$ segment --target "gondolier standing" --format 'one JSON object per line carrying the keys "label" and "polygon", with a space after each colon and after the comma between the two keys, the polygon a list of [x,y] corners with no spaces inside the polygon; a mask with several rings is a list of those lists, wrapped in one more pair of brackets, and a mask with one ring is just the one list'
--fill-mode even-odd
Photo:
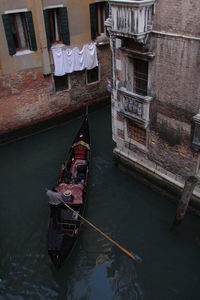
{"label": "gondolier standing", "polygon": [[60,203],[61,205],[63,201],[62,196],[62,195],[56,191],[50,190],[47,189],[46,195],[48,196],[50,206],[51,210],[51,215],[53,220],[53,224],[55,228],[56,226],[58,221],[60,221]]}

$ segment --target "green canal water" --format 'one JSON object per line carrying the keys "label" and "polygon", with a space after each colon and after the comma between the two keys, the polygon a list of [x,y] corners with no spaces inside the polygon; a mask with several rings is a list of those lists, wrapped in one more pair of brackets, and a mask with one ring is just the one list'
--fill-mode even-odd
{"label": "green canal water", "polygon": [[92,156],[86,217],[126,248],[142,258],[142,263],[135,262],[86,225],[75,250],[70,258],[59,271],[55,270],[47,254],[46,245],[46,237],[49,214],[49,210],[45,193],[45,187],[52,187],[56,180],[60,166],[74,137],[81,123],[82,118],[77,118],[44,132],[17,141],[0,147],[0,290],[0,300],[58,299],[77,300],[130,300],[134,299],[157,300],[187,300],[200,299],[200,219],[191,215],[187,215],[177,232],[171,233],[169,229],[175,214],[175,206],[166,199],[146,186],[120,171],[114,164],[112,158],[112,152],[114,145],[111,138],[111,129],[110,106],[104,108],[89,114],[92,146]]}

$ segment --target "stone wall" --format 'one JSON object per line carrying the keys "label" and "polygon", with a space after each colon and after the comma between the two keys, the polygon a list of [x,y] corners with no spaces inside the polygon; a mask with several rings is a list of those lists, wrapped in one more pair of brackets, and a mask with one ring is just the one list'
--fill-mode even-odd
{"label": "stone wall", "polygon": [[193,127],[192,117],[197,114],[200,108],[200,91],[199,86],[200,66],[200,42],[195,36],[199,36],[200,28],[200,21],[197,17],[200,12],[198,1],[163,1],[161,0],[157,2],[155,15],[153,21],[153,31],[151,37],[151,51],[155,52],[155,57],[150,66],[150,88],[151,94],[154,98],[154,102],[151,108],[150,139],[149,140],[149,152],[148,156],[150,160],[156,163],[172,173],[181,175],[184,177],[190,174],[194,174],[197,168],[198,161],[196,152],[192,149]]}

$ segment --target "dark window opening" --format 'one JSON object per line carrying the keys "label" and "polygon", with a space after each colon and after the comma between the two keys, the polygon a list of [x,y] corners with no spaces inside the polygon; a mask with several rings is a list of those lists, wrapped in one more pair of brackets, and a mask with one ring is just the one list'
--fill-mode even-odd
{"label": "dark window opening", "polygon": [[127,65],[127,71],[126,75],[127,81],[127,88],[129,91],[137,93],[141,95],[147,95],[148,91],[148,63],[149,62],[134,58],[128,58]]}
{"label": "dark window opening", "polygon": [[60,42],[62,41],[61,35],[61,31],[60,20],[59,13],[58,9],[49,9],[48,11],[49,19],[50,29],[51,39],[51,43]]}
{"label": "dark window opening", "polygon": [[62,76],[54,76],[54,80],[55,86],[56,91],[61,91],[70,89],[69,88],[69,84],[68,75],[66,74]]}
{"label": "dark window opening", "polygon": [[91,3],[90,6],[90,16],[91,32],[91,36],[92,40],[95,40],[97,36],[99,36],[104,33],[106,33],[104,23],[107,18],[109,14],[109,6],[108,2],[103,1],[101,2],[95,3]]}
{"label": "dark window opening", "polygon": [[142,95],[147,95],[148,74],[148,63],[147,61],[137,60],[139,59],[134,59],[134,74],[135,88],[135,92]]}
{"label": "dark window opening", "polygon": [[99,80],[99,68],[97,67],[94,68],[90,70],[87,70],[87,82],[88,84],[96,82],[100,81]]}
{"label": "dark window opening", "polygon": [[105,32],[104,24],[105,18],[105,2],[99,2],[101,3],[96,3],[96,32],[97,36],[102,35],[100,34]]}

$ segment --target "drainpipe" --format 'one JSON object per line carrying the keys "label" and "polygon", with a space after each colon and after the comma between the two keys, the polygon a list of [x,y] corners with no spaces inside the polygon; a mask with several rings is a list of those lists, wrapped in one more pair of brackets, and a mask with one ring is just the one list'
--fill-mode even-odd
{"label": "drainpipe", "polygon": [[51,74],[50,58],[48,49],[47,45],[47,41],[45,27],[44,19],[43,14],[43,9],[42,0],[35,0],[35,8],[38,25],[39,33],[40,46],[42,58],[42,62],[43,74],[46,75]]}

